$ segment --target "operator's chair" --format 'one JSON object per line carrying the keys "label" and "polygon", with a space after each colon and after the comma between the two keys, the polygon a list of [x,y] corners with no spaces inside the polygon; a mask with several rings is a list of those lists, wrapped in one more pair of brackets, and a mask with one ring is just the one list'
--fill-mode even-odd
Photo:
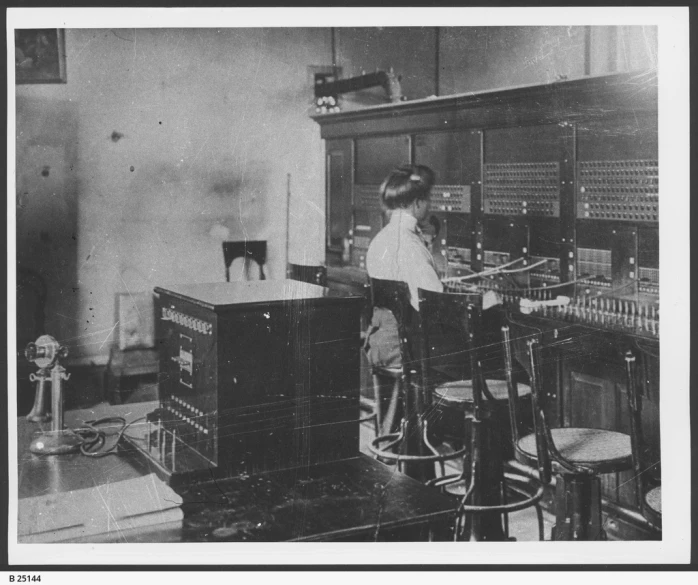
{"label": "operator's chair", "polygon": [[267,252],[267,242],[264,240],[245,240],[241,241],[226,241],[222,243],[225,267],[225,273],[226,281],[230,283],[230,268],[233,262],[238,258],[243,258],[244,262],[244,274],[245,280],[249,280],[249,268],[250,260],[254,261],[259,267],[259,280],[265,280],[264,266],[266,262]]}
{"label": "operator's chair", "polygon": [[[507,455],[506,446],[509,441],[507,410],[509,388],[506,380],[484,380],[481,363],[484,351],[482,340],[481,307],[481,294],[442,293],[420,289],[421,343],[421,364],[422,382],[428,406],[427,417],[435,428],[445,418],[450,418],[460,443],[465,446],[462,472],[444,476],[429,483],[455,495],[454,488],[462,486],[460,525],[456,535],[459,539],[494,541],[508,540],[508,513],[531,506],[536,506],[539,523],[539,537],[543,527],[542,512],[538,504],[544,493],[543,485],[523,476],[504,472],[504,460]],[[519,398],[531,396],[530,386],[520,384],[515,388]],[[524,498],[509,505],[507,500],[507,489]]]}
{"label": "operator's chair", "polygon": [[289,263],[287,273],[289,279],[295,280],[324,287],[327,287],[327,267],[320,265],[302,265]]}
{"label": "operator's chair", "polygon": [[[602,522],[600,474],[626,471],[633,468],[633,454],[630,435],[604,429],[569,427],[550,428],[545,413],[545,397],[541,385],[541,352],[559,344],[569,345],[570,340],[544,339],[541,330],[511,321],[502,328],[507,378],[511,380],[513,369],[513,355],[528,362],[531,383],[534,432],[529,434],[520,433],[518,401],[510,399],[510,414],[512,422],[512,437],[516,460],[520,463],[534,467],[539,464],[541,451],[549,455],[556,478],[555,512],[556,523],[552,530],[552,540],[606,540]],[[516,397],[510,388],[510,396]]]}
{"label": "operator's chair", "polygon": [[633,457],[633,473],[636,485],[637,504],[646,520],[654,527],[656,531],[661,532],[662,518],[661,487],[650,472],[658,463],[649,460],[647,445],[645,444],[642,426],[642,397],[637,389],[636,356],[629,350],[625,353],[627,396],[631,418],[631,432]]}
{"label": "operator's chair", "polygon": [[[486,323],[487,311],[480,311],[481,301],[480,293],[434,292],[420,289],[420,313],[422,317],[421,341],[422,345],[422,372],[429,397],[428,402],[438,423],[432,425],[432,431],[438,440],[444,439],[457,443],[464,441],[465,418],[462,413],[472,411],[473,399],[472,373],[469,356],[464,354],[466,347],[473,346],[477,354],[476,366],[483,381],[485,397],[491,396],[500,406],[497,410],[506,414],[508,395],[507,383],[504,377],[503,357],[500,341],[496,355],[483,331],[495,322],[491,317]],[[525,383],[522,370],[516,372],[514,376],[520,401],[530,405],[531,387]],[[508,439],[504,443],[503,456],[509,460],[514,456]],[[472,313],[467,330],[462,315],[463,311]],[[506,415],[503,433],[508,437],[508,420]],[[529,418],[524,422],[530,425],[533,421]],[[489,372],[485,374],[485,365],[489,366]]]}
{"label": "operator's chair", "polygon": [[414,350],[416,345],[413,340],[419,327],[419,320],[411,305],[409,288],[406,283],[372,278],[370,282],[372,307],[384,309],[394,316],[396,322],[400,357],[400,367],[392,368],[373,367],[373,371],[376,394],[376,404],[380,406],[380,377],[392,378],[394,382],[391,404],[401,401],[403,414],[398,432],[390,432],[376,437],[369,447],[370,451],[381,460],[393,463],[407,475],[424,482],[434,479],[435,475],[434,464],[439,463],[443,474],[445,461],[460,457],[465,453],[465,449],[445,454],[441,453],[430,443],[424,390],[417,375],[418,361],[414,359]]}

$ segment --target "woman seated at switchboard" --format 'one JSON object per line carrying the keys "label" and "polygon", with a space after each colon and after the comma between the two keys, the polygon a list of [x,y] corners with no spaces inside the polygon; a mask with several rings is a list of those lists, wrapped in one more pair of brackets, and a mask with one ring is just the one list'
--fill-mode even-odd
{"label": "woman seated at switchboard", "polygon": [[[413,309],[419,311],[418,288],[439,292],[443,292],[443,284],[439,278],[433,258],[422,235],[421,225],[427,221],[430,205],[431,189],[435,181],[435,174],[429,167],[421,165],[406,165],[394,169],[384,181],[380,188],[381,201],[390,214],[390,221],[375,237],[370,244],[366,258],[366,267],[369,277],[408,283]],[[394,316],[384,308],[375,308],[365,346],[371,366],[399,367],[401,363],[398,346],[397,327]],[[497,294],[489,290],[483,297],[483,309],[489,308],[501,302]]]}
{"label": "woman seated at switchboard", "polygon": [[[390,221],[375,237],[370,244],[366,258],[366,267],[369,278],[406,282],[409,288],[411,306],[419,312],[418,288],[439,292],[443,292],[443,284],[439,278],[434,260],[423,237],[420,224],[425,225],[429,216],[431,189],[435,181],[435,174],[430,168],[422,165],[406,165],[394,169],[384,181],[380,188],[381,202],[390,214]],[[387,309],[375,307],[364,347],[370,366],[393,368],[401,366],[397,324],[394,316]],[[483,310],[502,302],[496,293],[489,291],[483,296]]]}

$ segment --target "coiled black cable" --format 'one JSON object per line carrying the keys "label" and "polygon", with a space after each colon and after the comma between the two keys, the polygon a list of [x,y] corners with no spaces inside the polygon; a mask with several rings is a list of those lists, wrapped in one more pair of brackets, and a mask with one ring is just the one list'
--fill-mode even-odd
{"label": "coiled black cable", "polygon": [[[127,428],[133,424],[146,418],[145,416],[133,420],[127,423],[123,417],[106,417],[94,420],[85,421],[84,426],[72,430],[83,440],[79,450],[83,455],[96,458],[116,454],[118,453],[118,445]],[[116,434],[116,440],[112,446],[105,450],[101,450],[107,442],[107,433],[98,427],[108,424],[121,424]]]}

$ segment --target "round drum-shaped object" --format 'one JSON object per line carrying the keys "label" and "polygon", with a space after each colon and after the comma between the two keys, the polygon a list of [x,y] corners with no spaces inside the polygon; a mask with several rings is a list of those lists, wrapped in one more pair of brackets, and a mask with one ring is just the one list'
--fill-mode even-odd
{"label": "round drum-shaped object", "polygon": [[[470,422],[465,414],[472,411],[472,380],[460,380],[443,384],[434,389],[431,414],[429,418],[430,428],[434,435],[434,442],[438,443],[446,439],[452,442],[457,446],[467,444],[470,436]],[[481,415],[494,416],[496,427],[500,430],[500,434],[505,456],[509,458],[513,457],[510,423],[508,417],[508,393],[506,381],[489,379],[485,383],[502,408],[495,410],[487,407],[488,400],[484,398],[483,403],[487,414],[481,411]],[[524,428],[529,428],[532,423],[530,413],[531,387],[519,382],[517,386],[519,400],[519,410]]]}
{"label": "round drum-shaped object", "polygon": [[[618,432],[598,429],[567,427],[551,429],[551,434],[555,448],[566,459],[576,464],[593,468],[598,473],[608,473],[627,470],[631,468],[632,460],[631,436]],[[531,434],[519,440],[519,447],[531,462],[536,460],[537,452],[535,435]]]}
{"label": "round drum-shaped object", "polygon": [[[435,402],[440,402],[447,405],[456,407],[460,405],[467,407],[473,400],[473,388],[471,380],[459,380],[446,383],[439,386],[434,389],[434,396]],[[507,382],[503,380],[499,380],[487,379],[486,386],[495,399],[500,400],[508,400],[508,393]],[[517,388],[519,398],[530,395],[531,391],[530,386],[524,384],[518,383]]]}

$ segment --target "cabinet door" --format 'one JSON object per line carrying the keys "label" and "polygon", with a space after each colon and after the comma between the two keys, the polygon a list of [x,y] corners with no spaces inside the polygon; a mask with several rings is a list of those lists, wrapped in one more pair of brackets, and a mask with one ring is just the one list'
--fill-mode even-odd
{"label": "cabinet door", "polygon": [[479,131],[473,130],[455,132],[439,132],[419,134],[414,137],[414,155],[415,163],[427,165],[436,173],[436,185],[468,185],[476,188],[481,178],[481,136]]}
{"label": "cabinet door", "polygon": [[360,138],[356,139],[356,183],[364,185],[380,185],[390,172],[398,166],[410,163],[410,138],[406,135],[389,136]]}
{"label": "cabinet door", "polygon": [[341,251],[344,238],[349,236],[351,226],[352,184],[352,141],[348,139],[327,141],[326,150],[326,179],[327,211],[326,242],[328,249]]}

